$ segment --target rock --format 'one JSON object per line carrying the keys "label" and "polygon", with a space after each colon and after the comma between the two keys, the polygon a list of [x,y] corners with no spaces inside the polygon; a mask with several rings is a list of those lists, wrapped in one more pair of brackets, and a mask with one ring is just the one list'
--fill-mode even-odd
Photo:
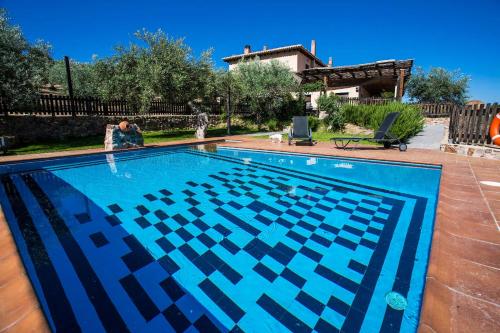
{"label": "rock", "polygon": [[130,124],[130,130],[127,132],[121,132],[119,125],[112,125],[108,124],[106,127],[106,131],[104,143],[106,152],[107,151],[123,149],[140,147],[144,146],[144,141],[141,133],[139,127],[135,124]]}
{"label": "rock", "polygon": [[455,147],[451,145],[445,144],[446,145],[442,145],[442,149],[444,152],[451,153],[457,153],[457,151],[456,147]]}

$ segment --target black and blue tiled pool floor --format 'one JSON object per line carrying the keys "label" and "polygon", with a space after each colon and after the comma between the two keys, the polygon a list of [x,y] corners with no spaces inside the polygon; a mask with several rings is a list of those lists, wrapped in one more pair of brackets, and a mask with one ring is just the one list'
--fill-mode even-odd
{"label": "black and blue tiled pool floor", "polygon": [[[59,330],[126,331],[227,331],[358,332],[362,327],[397,224],[404,206],[411,205],[415,230],[402,251],[406,266],[412,265],[418,240],[418,225],[426,206],[421,198],[340,182],[322,177],[307,176],[288,170],[273,169],[257,164],[247,165],[235,159],[220,157],[221,171],[204,175],[186,182],[184,188],[160,186],[154,191],[142,194],[142,200],[133,204],[126,200],[106,203],[102,209],[69,184],[48,171],[2,177],[2,184],[17,222],[15,235],[26,242],[29,249],[22,254],[34,263],[28,271],[39,284],[38,293],[44,297],[43,305],[52,327]],[[398,331],[403,312],[396,312],[388,307],[379,310],[381,328]],[[402,269],[397,266],[393,289],[404,295],[408,293],[411,268]],[[192,151],[193,156],[206,154]],[[61,304],[71,305],[62,309]]]}

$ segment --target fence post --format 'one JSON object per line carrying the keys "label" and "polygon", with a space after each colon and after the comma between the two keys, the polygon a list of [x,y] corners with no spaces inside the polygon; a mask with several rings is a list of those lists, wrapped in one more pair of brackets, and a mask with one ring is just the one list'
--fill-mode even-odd
{"label": "fence post", "polygon": [[55,110],[53,96],[52,94],[49,94],[49,103],[48,103],[52,118],[53,117],[55,117]]}
{"label": "fence post", "polygon": [[450,110],[449,131],[448,140],[449,141],[451,140],[452,144],[455,131],[454,126],[454,120],[456,116],[455,113],[456,108],[455,107]]}
{"label": "fence post", "polygon": [[92,114],[92,104],[89,97],[86,97],[85,100],[85,106],[88,116],[91,116]]}
{"label": "fence post", "polygon": [[108,105],[107,101],[103,101],[102,103],[104,116],[107,116],[108,114]]}

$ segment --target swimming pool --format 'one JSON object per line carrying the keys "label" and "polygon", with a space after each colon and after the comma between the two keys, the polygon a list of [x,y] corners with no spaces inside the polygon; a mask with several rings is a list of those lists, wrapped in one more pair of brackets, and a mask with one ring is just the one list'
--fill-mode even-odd
{"label": "swimming pool", "polygon": [[0,201],[25,266],[51,328],[63,332],[185,331],[306,332],[370,332],[417,331],[434,221],[441,169],[437,166],[246,150],[209,145],[150,149],[127,152],[1,165]]}

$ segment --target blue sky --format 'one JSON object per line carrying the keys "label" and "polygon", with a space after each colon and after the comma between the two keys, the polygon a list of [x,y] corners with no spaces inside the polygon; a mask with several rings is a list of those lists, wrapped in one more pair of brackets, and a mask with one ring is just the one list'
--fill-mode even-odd
{"label": "blue sky", "polygon": [[237,1],[156,1],[152,0],[130,1],[105,0],[71,1],[56,0],[46,1],[12,0],[0,0],[0,6],[6,8],[14,23],[19,24],[29,40],[43,39],[53,44],[53,55],[57,58],[67,55],[79,61],[90,61],[93,54],[103,57],[112,54],[114,45],[128,43],[133,37],[133,32],[143,28],[154,30],[160,28],[173,37],[184,37],[196,54],[210,47],[214,48],[214,59],[220,68],[226,65],[220,60],[223,56],[240,53],[245,44],[250,44],[253,49],[260,49],[265,45],[276,47],[291,44],[302,44],[309,48],[311,39],[317,39],[317,54],[325,63],[331,55],[336,66],[368,62],[385,59],[415,59],[415,65],[427,69],[431,66],[458,69],[471,76],[470,97],[488,102],[500,102],[500,8],[500,0],[454,1],[450,0],[392,1],[345,0],[339,1]]}

